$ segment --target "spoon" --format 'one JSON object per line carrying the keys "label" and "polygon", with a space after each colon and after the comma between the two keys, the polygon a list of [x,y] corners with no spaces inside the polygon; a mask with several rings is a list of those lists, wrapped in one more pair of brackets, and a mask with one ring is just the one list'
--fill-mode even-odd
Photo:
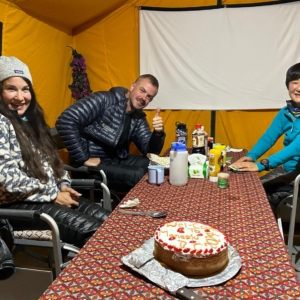
{"label": "spoon", "polygon": [[154,218],[166,217],[167,213],[162,211],[129,211],[120,209],[116,212],[120,214],[137,215],[145,215],[150,216]]}

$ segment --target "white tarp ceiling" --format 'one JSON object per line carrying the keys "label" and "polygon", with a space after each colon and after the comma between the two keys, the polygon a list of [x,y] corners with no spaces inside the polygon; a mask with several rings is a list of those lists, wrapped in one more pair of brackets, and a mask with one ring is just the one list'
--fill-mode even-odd
{"label": "white tarp ceiling", "polygon": [[158,103],[164,109],[234,110],[255,109],[274,109],[283,107],[288,96],[285,84],[285,75],[288,67],[300,61],[300,20],[299,16],[300,6],[300,2],[252,7],[227,8],[192,11],[166,11],[140,10],[140,74],[150,73],[156,76],[160,83],[160,90],[156,98],[147,108],[155,109]]}

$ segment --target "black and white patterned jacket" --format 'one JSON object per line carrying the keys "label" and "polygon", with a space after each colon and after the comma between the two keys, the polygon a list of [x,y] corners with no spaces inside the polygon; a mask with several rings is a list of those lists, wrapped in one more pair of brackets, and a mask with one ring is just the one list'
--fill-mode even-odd
{"label": "black and white patterned jacket", "polygon": [[47,202],[54,201],[60,191],[58,187],[62,181],[66,181],[70,182],[70,177],[66,171],[65,174],[59,181],[56,181],[51,167],[46,159],[41,162],[49,178],[48,182],[44,183],[35,178],[27,176],[25,169],[25,165],[21,153],[20,146],[16,138],[15,131],[11,123],[7,118],[0,114],[0,204],[3,204],[16,201]]}
{"label": "black and white patterned jacket", "polygon": [[[128,90],[122,87],[115,87],[107,91],[97,92],[76,102],[65,110],[59,117],[56,123],[56,127],[70,154],[77,164],[81,165],[90,158],[105,158],[110,157],[111,153],[114,152],[123,131],[125,118],[127,101],[125,95]],[[125,159],[128,155],[130,142],[133,142],[144,156],[148,153],[159,154],[163,147],[165,136],[165,132],[161,136],[157,136],[150,131],[149,125],[146,119],[146,114],[141,110],[136,110],[131,115],[131,120],[126,148],[117,150],[117,156]]]}

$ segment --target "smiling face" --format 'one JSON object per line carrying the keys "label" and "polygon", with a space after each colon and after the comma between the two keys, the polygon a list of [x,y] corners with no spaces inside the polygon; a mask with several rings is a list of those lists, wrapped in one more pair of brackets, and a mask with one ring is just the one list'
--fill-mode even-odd
{"label": "smiling face", "polygon": [[3,88],[2,97],[5,104],[12,110],[16,110],[20,116],[24,114],[30,105],[32,96],[28,85],[24,79],[20,77],[12,77],[3,81]]}
{"label": "smiling face", "polygon": [[289,82],[288,86],[288,90],[290,98],[292,99],[297,106],[298,107],[300,107],[300,77],[298,80],[294,80],[290,82]]}
{"label": "smiling face", "polygon": [[152,83],[147,78],[143,78],[132,84],[130,88],[128,105],[127,108],[127,112],[130,112],[136,110],[145,108],[153,99],[156,95],[158,91],[158,88],[152,85]]}

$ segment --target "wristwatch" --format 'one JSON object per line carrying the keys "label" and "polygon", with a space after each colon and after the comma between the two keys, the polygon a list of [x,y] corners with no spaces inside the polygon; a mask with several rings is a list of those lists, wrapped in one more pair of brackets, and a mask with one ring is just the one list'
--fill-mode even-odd
{"label": "wristwatch", "polygon": [[264,159],[259,162],[265,167],[265,170],[269,171],[270,170],[269,161],[268,159]]}

